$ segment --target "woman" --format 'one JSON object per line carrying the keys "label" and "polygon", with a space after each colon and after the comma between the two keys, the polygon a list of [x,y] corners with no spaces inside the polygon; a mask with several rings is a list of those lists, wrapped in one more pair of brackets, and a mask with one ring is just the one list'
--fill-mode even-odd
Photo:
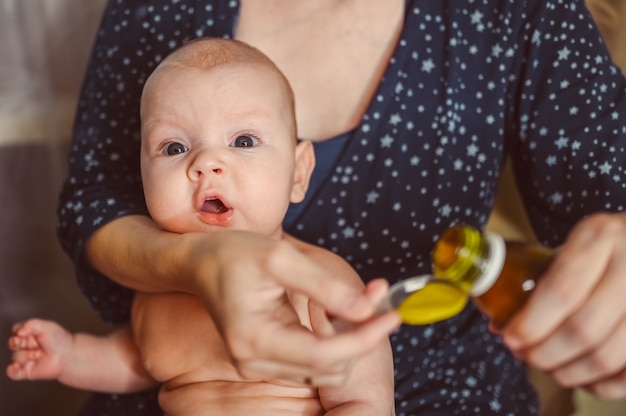
{"label": "woman", "polygon": [[[503,332],[504,339],[519,357],[552,372],[559,382],[580,384],[606,396],[624,395],[622,343],[624,308],[621,301],[624,265],[620,261],[626,226],[619,214],[584,217],[601,211],[622,211],[626,201],[623,178],[626,109],[624,79],[614,67],[582,0],[556,4],[537,0],[527,2],[391,1],[143,1],[108,2],[86,77],[76,123],[69,177],[60,200],[60,239],[77,264],[79,285],[103,317],[110,322],[126,322],[132,295],[132,289],[189,291],[203,297],[243,375],[301,379],[310,376],[320,384],[337,382],[349,367],[348,358],[369,348],[365,340],[382,336],[385,329],[364,325],[338,339],[268,339],[264,326],[246,327],[246,311],[234,314],[235,297],[269,282],[305,292],[344,319],[363,323],[374,308],[327,277],[328,285],[311,285],[307,276],[324,276],[323,265],[307,263],[295,250],[249,234],[229,234],[218,237],[162,234],[146,217],[138,170],[138,102],[143,82],[154,66],[176,46],[198,36],[234,37],[258,47],[277,63],[294,88],[299,137],[315,141],[317,164],[308,198],[292,207],[284,224],[287,233],[330,249],[347,259],[365,281],[381,276],[393,281],[430,270],[429,254],[436,237],[449,225],[461,222],[482,228],[490,214],[504,157],[511,154],[522,195],[539,238],[548,245],[562,245],[555,265],[546,275],[531,303]],[[426,327],[403,327],[391,337],[395,357],[397,414],[532,414],[537,411],[533,391],[525,380],[523,367],[470,305],[456,319]],[[138,414],[119,399],[107,404]]]}

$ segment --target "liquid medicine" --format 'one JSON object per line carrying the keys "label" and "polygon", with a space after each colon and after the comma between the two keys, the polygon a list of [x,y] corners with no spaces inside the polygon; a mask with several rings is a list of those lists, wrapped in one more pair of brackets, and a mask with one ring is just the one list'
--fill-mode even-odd
{"label": "liquid medicine", "polygon": [[537,282],[549,265],[553,256],[551,251],[538,244],[524,242],[504,241],[498,234],[482,233],[478,230],[468,226],[456,226],[447,230],[439,239],[432,254],[434,276],[440,279],[451,281],[471,297],[480,310],[487,316],[496,327],[503,327],[508,321],[524,304],[534,289]]}
{"label": "liquid medicine", "polygon": [[513,315],[526,301],[534,289],[537,281],[552,261],[552,252],[538,244],[523,242],[506,241],[499,235],[481,231],[468,226],[454,226],[445,231],[438,240],[432,253],[433,275],[418,276],[398,282],[391,287],[388,298],[388,306],[396,310],[401,316],[404,323],[416,325],[427,324],[449,318],[457,314],[463,309],[470,298],[496,327],[503,327]]}

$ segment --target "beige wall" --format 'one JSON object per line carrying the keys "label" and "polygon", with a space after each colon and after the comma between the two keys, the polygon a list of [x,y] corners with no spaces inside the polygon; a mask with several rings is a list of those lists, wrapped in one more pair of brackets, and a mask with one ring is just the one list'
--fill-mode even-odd
{"label": "beige wall", "polygon": [[589,9],[594,17],[610,51],[613,59],[617,65],[626,71],[626,1],[622,0],[586,0]]}
{"label": "beige wall", "polygon": [[99,17],[105,0],[0,0],[0,126],[0,268],[0,415],[32,415],[65,416],[75,414],[87,394],[62,386],[55,382],[12,382],[2,373],[10,358],[6,344],[12,323],[34,316],[58,320],[72,329],[97,332],[105,329],[76,286],[70,261],[61,250],[55,234],[55,210],[59,188],[65,175],[67,154],[75,103]]}
{"label": "beige wall", "polygon": [[19,143],[69,139],[76,99],[98,20],[105,0],[0,0],[0,99],[0,145]]}

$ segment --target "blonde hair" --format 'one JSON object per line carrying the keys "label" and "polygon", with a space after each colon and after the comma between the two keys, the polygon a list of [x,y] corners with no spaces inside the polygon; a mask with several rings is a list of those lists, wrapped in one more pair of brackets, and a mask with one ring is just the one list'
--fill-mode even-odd
{"label": "blonde hair", "polygon": [[238,40],[212,37],[204,37],[189,41],[166,57],[157,67],[146,82],[146,86],[159,70],[167,67],[196,69],[203,70],[210,70],[217,67],[235,64],[240,65],[262,65],[277,75],[287,94],[293,117],[293,124],[294,136],[298,130],[295,121],[295,101],[292,89],[288,81],[282,72],[271,59],[258,49],[248,44]]}
{"label": "blonde hair", "polygon": [[173,61],[178,62],[184,65],[201,69],[210,69],[217,66],[235,63],[264,63],[274,67],[279,73],[280,71],[268,57],[257,49],[246,43],[232,39],[206,37],[204,38],[198,38],[188,42],[167,56],[163,62]]}
{"label": "blonde hair", "polygon": [[284,85],[289,94],[292,104],[294,100],[293,92],[289,83],[284,75],[271,59],[258,49],[240,40],[209,37],[195,39],[185,44],[173,52],[164,59],[159,66],[163,65],[167,65],[207,70],[224,65],[235,64],[265,65],[275,71],[285,85]]}

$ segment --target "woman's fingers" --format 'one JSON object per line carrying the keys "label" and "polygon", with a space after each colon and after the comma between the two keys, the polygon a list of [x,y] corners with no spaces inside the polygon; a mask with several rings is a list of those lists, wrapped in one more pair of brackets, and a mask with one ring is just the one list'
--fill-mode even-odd
{"label": "woman's fingers", "polygon": [[588,353],[557,368],[551,372],[554,378],[561,384],[568,387],[590,386],[596,383],[602,383],[612,379],[626,368],[626,355],[624,351],[624,346],[626,342],[626,320],[622,320],[617,327],[612,330],[610,336],[600,342],[597,347],[593,349]]}
{"label": "woman's fingers", "polygon": [[518,356],[531,364],[552,374],[557,381],[568,387],[584,386],[588,389],[608,397],[622,397],[626,392],[625,379],[623,375],[626,363],[626,301],[626,224],[623,214],[608,215],[600,214],[589,218],[576,227],[564,245],[560,248],[553,264],[539,284],[525,307],[503,331],[504,340]]}
{"label": "woman's fingers", "polygon": [[325,265],[314,262],[307,256],[295,249],[291,244],[286,243],[280,246],[280,252],[275,252],[273,256],[268,257],[267,266],[268,271],[278,283],[283,286],[303,293],[320,303],[330,313],[352,321],[358,321],[369,318],[375,313],[376,305],[363,293],[361,289],[348,281],[341,279],[329,272]]}
{"label": "woman's fingers", "polygon": [[[268,377],[284,379],[300,383],[306,378],[314,380],[316,385],[340,385],[347,378],[352,360],[378,346],[381,341],[381,334],[388,334],[398,326],[398,317],[394,314],[387,314],[375,318],[367,322],[353,326],[349,331],[339,333],[329,337],[319,337],[304,328],[296,330],[292,327],[276,327],[264,334],[257,345],[260,350],[257,354],[251,354],[248,359],[241,359],[237,360],[238,367],[243,376],[249,378],[263,378]],[[266,357],[259,360],[255,357]]]}
{"label": "woman's fingers", "polygon": [[611,262],[596,286],[591,292],[583,304],[554,331],[554,333],[525,353],[525,358],[534,365],[546,371],[553,371],[571,362],[586,356],[616,339],[620,342],[626,342],[626,338],[621,336],[619,329],[620,325],[626,319],[626,303],[624,299],[626,292],[626,280],[622,274],[620,268],[615,266],[622,260]]}
{"label": "woman's fingers", "polygon": [[[298,249],[303,243],[272,240],[248,233],[227,233],[224,238],[232,239],[220,246],[221,277],[218,284],[205,293],[208,308],[212,315],[239,372],[248,379],[279,379],[301,384],[312,379],[316,385],[340,385],[347,377],[353,360],[381,344],[400,323],[398,315],[391,313],[375,317],[377,304],[387,291],[387,282],[378,279],[364,288],[355,272],[341,260],[332,256],[326,261],[314,261],[306,252],[307,248]],[[292,303],[295,294],[310,299],[331,319],[337,318],[351,323],[341,330],[315,333],[301,323],[309,321],[298,315]]]}
{"label": "woman's fingers", "polygon": [[565,244],[559,248],[551,265],[540,281],[524,308],[517,313],[502,332],[506,344],[514,350],[523,350],[542,342],[552,335],[566,321],[584,305],[604,274],[606,267],[614,253],[617,236],[607,230],[608,226],[602,224],[606,222],[616,222],[604,216],[591,218],[581,223],[573,230]]}
{"label": "woman's fingers", "polygon": [[[276,241],[253,233],[237,232],[223,233],[217,253],[222,270],[218,288],[207,289],[202,282],[198,285],[212,301],[213,306],[247,295],[254,295],[254,287],[273,285],[303,293],[321,304],[331,314],[353,321],[365,320],[374,314],[375,306],[362,291],[362,288],[346,280],[338,278],[325,264],[314,261],[309,256],[297,249],[291,241]],[[203,275],[201,269],[198,274],[200,282]]]}
{"label": "woman's fingers", "polygon": [[586,386],[586,389],[600,398],[607,400],[614,400],[626,397],[626,369],[622,369],[620,372],[604,380]]}

